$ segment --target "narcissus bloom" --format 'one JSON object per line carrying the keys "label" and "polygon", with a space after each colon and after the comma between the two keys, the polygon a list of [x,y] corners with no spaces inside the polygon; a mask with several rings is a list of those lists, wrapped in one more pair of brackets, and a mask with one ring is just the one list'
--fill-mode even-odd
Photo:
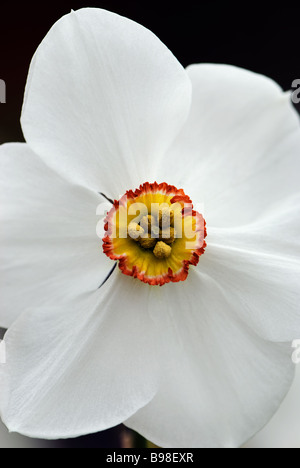
{"label": "narcissus bloom", "polygon": [[[0,325],[10,328],[5,336],[7,363],[0,366],[0,407],[2,419],[10,430],[42,438],[70,437],[106,429],[123,422],[160,446],[236,447],[245,442],[271,418],[289,389],[294,376],[291,342],[300,337],[299,290],[300,272],[299,249],[299,174],[300,123],[288,96],[271,79],[226,65],[192,65],[185,70],[154,34],[136,23],[101,9],[84,9],[63,17],[54,25],[38,49],[31,64],[22,113],[22,126],[27,144],[8,144],[0,147],[0,264],[1,274]],[[142,203],[148,209],[137,220],[130,211],[132,203]],[[104,203],[102,241],[96,234],[100,211],[96,208]]]}
{"label": "narcissus bloom", "polygon": [[282,405],[268,424],[247,443],[246,448],[300,448],[300,422],[299,418],[300,410],[300,400],[299,396],[300,392],[300,369],[298,364],[296,371],[296,377],[289,393]]}

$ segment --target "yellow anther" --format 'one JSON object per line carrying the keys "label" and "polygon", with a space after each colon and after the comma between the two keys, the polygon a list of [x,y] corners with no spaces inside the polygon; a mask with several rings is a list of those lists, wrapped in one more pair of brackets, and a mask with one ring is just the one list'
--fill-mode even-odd
{"label": "yellow anther", "polygon": [[172,250],[170,246],[165,243],[166,242],[158,241],[153,251],[153,253],[157,258],[162,259],[166,258],[170,256]]}
{"label": "yellow anther", "polygon": [[158,226],[154,225],[152,225],[151,228],[151,234],[150,234],[152,238],[159,239],[159,237],[160,231]]}
{"label": "yellow anther", "polygon": [[134,222],[131,222],[128,226],[128,236],[135,240],[139,240],[140,237],[144,234],[144,230],[141,226]]}
{"label": "yellow anther", "polygon": [[158,214],[159,220],[159,226],[162,228],[170,227],[170,226],[174,225],[174,212],[172,209],[165,207],[159,211],[159,216]]}
{"label": "yellow anther", "polygon": [[174,242],[176,235],[175,229],[172,227],[169,228],[161,229],[159,238],[165,242],[167,244],[171,244]]}
{"label": "yellow anther", "polygon": [[151,215],[147,215],[142,218],[140,222],[140,226],[144,229],[145,232],[150,234],[151,232],[151,226],[154,225],[155,225],[155,218]]}
{"label": "yellow anther", "polygon": [[154,247],[157,241],[155,238],[151,238],[151,236],[149,235],[146,236],[139,239],[139,242],[142,247],[146,249],[150,249]]}

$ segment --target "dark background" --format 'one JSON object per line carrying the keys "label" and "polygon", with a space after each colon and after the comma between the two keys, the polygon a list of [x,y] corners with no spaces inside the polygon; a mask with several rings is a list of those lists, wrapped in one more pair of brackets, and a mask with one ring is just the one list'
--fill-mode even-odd
{"label": "dark background", "polygon": [[[292,3],[271,4],[267,2],[239,2],[217,1],[186,1],[168,2],[111,0],[103,1],[52,1],[38,4],[29,0],[22,3],[1,4],[0,45],[0,79],[5,80],[7,88],[7,104],[0,104],[0,143],[11,141],[22,141],[23,137],[19,121],[27,73],[31,58],[40,42],[55,21],[71,10],[87,6],[100,7],[125,15],[149,28],[168,46],[183,65],[200,62],[226,63],[246,68],[266,75],[274,79],[286,90],[290,89],[293,81],[300,78],[299,36],[300,28],[300,4]],[[117,447],[123,430],[121,427],[102,434],[63,442],[56,442],[57,447]],[[223,93],[221,84],[217,93]]]}

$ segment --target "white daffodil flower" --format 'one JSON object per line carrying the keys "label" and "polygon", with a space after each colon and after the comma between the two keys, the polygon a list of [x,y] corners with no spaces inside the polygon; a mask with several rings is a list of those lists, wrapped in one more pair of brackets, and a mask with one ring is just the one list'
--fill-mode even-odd
{"label": "white daffodil flower", "polygon": [[[299,171],[300,126],[288,93],[264,76],[226,65],[192,65],[185,70],[155,35],[135,22],[100,9],[83,9],[65,16],[54,25],[38,49],[31,64],[22,114],[22,126],[27,144],[8,144],[0,147],[0,263],[1,277],[0,326],[10,328],[5,336],[6,363],[0,365],[0,407],[2,419],[10,430],[41,438],[65,438],[102,430],[123,422],[161,447],[239,447],[268,422],[283,400],[293,381],[292,341],[300,338],[299,287],[300,276],[299,241],[300,214]],[[137,222],[130,211],[133,203],[146,205],[148,212]],[[99,218],[104,229],[103,242],[99,239]],[[166,205],[158,212],[153,207],[156,203]],[[120,200],[112,206],[108,199]],[[187,227],[195,234],[187,236]]]}
{"label": "white daffodil flower", "polygon": [[300,448],[300,397],[300,368],[298,364],[297,368],[295,380],[289,393],[282,405],[271,420],[262,431],[257,434],[246,444],[245,448]]}

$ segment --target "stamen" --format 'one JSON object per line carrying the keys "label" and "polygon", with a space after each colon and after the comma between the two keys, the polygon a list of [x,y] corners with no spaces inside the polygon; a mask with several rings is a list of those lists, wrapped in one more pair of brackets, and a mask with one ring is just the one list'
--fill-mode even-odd
{"label": "stamen", "polygon": [[155,247],[157,240],[158,239],[152,238],[149,234],[145,237],[143,237],[139,239],[139,242],[142,247],[146,249],[151,249]]}
{"label": "stamen", "polygon": [[158,226],[156,225],[152,225],[151,228],[151,237],[156,239],[160,239],[159,238],[160,231]]}
{"label": "stamen", "polygon": [[169,257],[171,254],[172,248],[164,242],[160,241],[158,241],[153,251],[153,253],[157,258],[162,259]]}
{"label": "stamen", "polygon": [[159,216],[159,225],[162,229],[169,226],[174,226],[174,211],[167,207],[160,209],[159,213],[158,218]]}
{"label": "stamen", "polygon": [[150,215],[147,215],[142,218],[140,222],[140,226],[144,229],[145,233],[151,233],[151,228],[152,224],[154,226],[156,223],[154,216]]}
{"label": "stamen", "polygon": [[128,234],[132,239],[137,240],[143,235],[145,231],[144,230],[140,225],[134,222],[131,222],[128,226]]}
{"label": "stamen", "polygon": [[167,244],[171,244],[175,241],[176,235],[175,229],[172,227],[169,228],[161,229],[159,238],[165,242]]}

